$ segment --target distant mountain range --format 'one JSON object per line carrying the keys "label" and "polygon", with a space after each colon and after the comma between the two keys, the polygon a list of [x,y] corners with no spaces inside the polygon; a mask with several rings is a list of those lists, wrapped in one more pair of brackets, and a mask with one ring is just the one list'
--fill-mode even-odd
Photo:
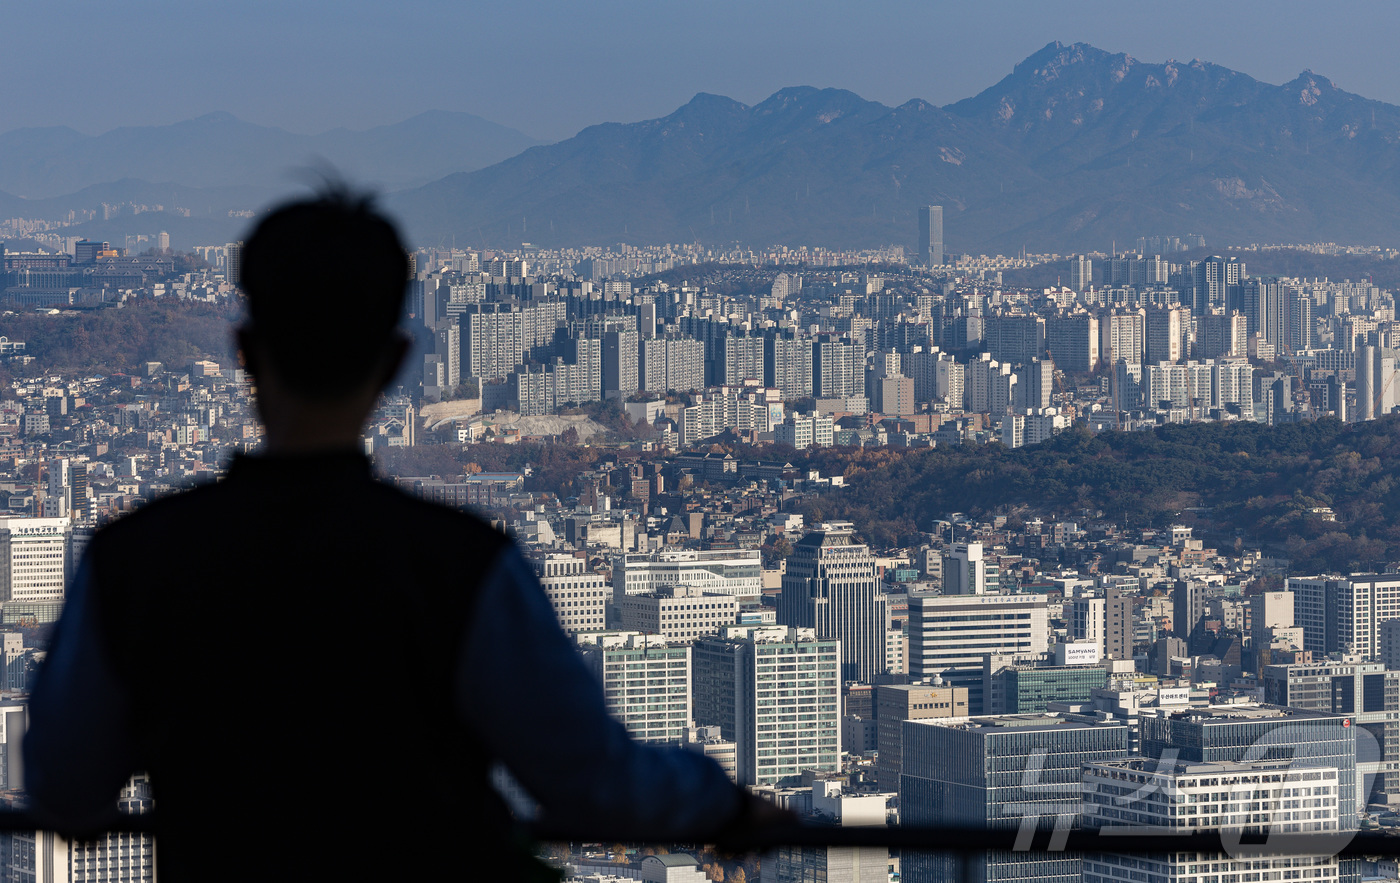
{"label": "distant mountain range", "polygon": [[1008,77],[976,96],[942,108],[917,100],[892,108],[837,89],[788,88],[753,106],[703,93],[667,117],[638,123],[596,125],[561,143],[535,147],[499,164],[396,194],[391,201],[421,242],[444,238],[501,246],[681,241],[807,244],[848,247],[914,243],[919,205],[944,205],[946,250],[977,253],[1105,248],[1141,235],[1200,233],[1211,243],[1332,241],[1394,244],[1400,235],[1400,107],[1346,93],[1310,71],[1280,87],[1201,61],[1149,64],[1087,46],[1052,43],[1017,66]]}
{"label": "distant mountain range", "polygon": [[[18,129],[0,134],[0,216],[55,219],[72,210],[95,209],[105,202],[164,206],[166,211],[91,221],[74,228],[72,234],[120,240],[125,233],[169,231],[176,246],[222,241],[243,228],[247,220],[227,213],[256,208],[308,181],[307,169],[328,162],[352,180],[385,191],[420,185],[450,174],[489,166],[541,142],[520,132],[470,114],[433,111],[365,131],[338,129],[316,135],[303,135],[243,121],[223,112],[169,125],[121,128],[92,137],[64,127]],[[172,213],[176,207],[190,209],[190,218]]]}
{"label": "distant mountain range", "polygon": [[125,201],[191,208],[191,216],[137,215],[87,222],[75,234],[119,238],[121,233],[168,229],[176,246],[231,235],[247,223],[227,211],[255,207],[295,186],[294,170],[324,156],[356,180],[379,185],[416,242],[505,247],[694,241],[865,247],[896,243],[913,248],[920,205],[943,204],[947,252],[1070,251],[1128,245],[1138,236],[1200,234],[1211,244],[1325,241],[1394,245],[1400,236],[1400,107],[1345,92],[1311,71],[1278,87],[1200,60],[1151,64],[1082,44],[1051,43],[981,94],[941,108],[916,99],[893,108],[838,89],[787,88],[754,106],[704,93],[661,120],[591,126],[570,139],[549,145],[468,114],[431,113],[370,131],[301,136],[215,114],[171,126],[119,129],[93,138],[62,128],[18,130],[0,135],[0,217],[48,217],[61,210]]}
{"label": "distant mountain range", "polygon": [[297,170],[326,159],[354,178],[382,188],[399,189],[494,164],[540,142],[520,132],[470,114],[433,111],[393,124],[360,131],[337,129],[317,135],[303,135],[243,121],[227,113],[214,113],[171,125],[118,128],[97,136],[87,136],[65,127],[19,129],[0,134],[0,191],[29,199],[62,196],[93,185],[129,179],[202,188],[236,187],[284,190],[299,182]]}

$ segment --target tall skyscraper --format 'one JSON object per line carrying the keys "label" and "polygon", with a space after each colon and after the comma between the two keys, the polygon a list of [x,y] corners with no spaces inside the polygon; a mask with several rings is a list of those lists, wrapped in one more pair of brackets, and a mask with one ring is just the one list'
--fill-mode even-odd
{"label": "tall skyscraper", "polygon": [[926,206],[919,209],[919,256],[922,263],[930,267],[943,265],[944,261],[943,206]]}
{"label": "tall skyscraper", "polygon": [[782,593],[778,601],[777,617],[780,624],[814,629],[819,637],[841,641],[841,680],[868,682],[885,670],[885,633],[888,627],[887,599],[879,585],[874,558],[868,546],[855,542],[853,525],[843,522],[818,525],[794,545],[782,582]]}
{"label": "tall skyscraper", "polygon": [[[226,243],[225,250],[225,262],[224,277],[229,284],[236,286],[241,284],[242,252],[244,245],[243,241]],[[107,243],[102,243],[104,251]]]}
{"label": "tall skyscraper", "polygon": [[1245,264],[1236,257],[1213,256],[1190,264],[1190,291],[1192,312],[1198,316],[1207,315],[1212,307],[1232,308],[1239,297],[1239,286],[1246,273]]}
{"label": "tall skyscraper", "polygon": [[1088,256],[1079,255],[1069,259],[1069,272],[1070,288],[1078,291],[1082,291],[1092,286],[1093,282],[1093,262]]}

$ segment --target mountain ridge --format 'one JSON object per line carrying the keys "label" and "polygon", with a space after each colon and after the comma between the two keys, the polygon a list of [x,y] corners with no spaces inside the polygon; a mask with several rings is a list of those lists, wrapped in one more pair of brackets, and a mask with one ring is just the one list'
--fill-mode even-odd
{"label": "mountain ridge", "polygon": [[919,205],[944,204],[947,251],[1084,250],[1138,235],[1200,233],[1218,242],[1334,241],[1375,243],[1400,239],[1400,223],[1391,207],[1400,197],[1400,107],[1346,92],[1311,70],[1280,86],[1201,60],[1152,63],[1082,44],[1052,43],[1029,56],[1005,77],[973,96],[941,107],[914,98],[894,108],[841,89],[789,86],[752,106],[703,92],[660,119],[587,127],[572,139],[532,149],[493,166],[394,194],[389,200],[421,242],[448,235],[490,246],[586,244],[685,241],[805,244],[854,248],[900,243],[912,247]]}
{"label": "mountain ridge", "polygon": [[[166,127],[128,127],[91,137],[62,126],[0,133],[0,205],[11,218],[92,206],[93,187],[106,187],[115,200],[202,207],[207,220],[232,235],[244,225],[238,210],[258,207],[294,182],[291,171],[326,156],[351,179],[390,193],[385,200],[417,243],[449,241],[496,247],[678,242],[811,245],[858,249],[897,243],[913,249],[919,206],[944,205],[946,252],[1084,251],[1145,235],[1197,233],[1220,245],[1320,241],[1393,245],[1400,236],[1400,107],[1345,91],[1311,69],[1278,86],[1203,60],[1148,62],[1081,43],[1051,42],[976,95],[939,107],[916,97],[892,108],[844,89],[789,85],[753,105],[702,91],[667,115],[637,122],[602,122],[556,144],[491,142],[469,115],[430,111],[385,127],[302,136],[216,112]],[[88,224],[108,235],[144,231],[166,219],[152,213]],[[476,167],[462,144],[495,145],[496,161]],[[159,197],[162,187],[185,188],[181,202]],[[53,192],[42,200],[11,196]]]}

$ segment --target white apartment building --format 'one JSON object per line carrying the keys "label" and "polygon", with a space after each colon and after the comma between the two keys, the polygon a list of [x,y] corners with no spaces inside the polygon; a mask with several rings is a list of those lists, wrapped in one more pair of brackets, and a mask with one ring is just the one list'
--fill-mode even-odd
{"label": "white apartment building", "polygon": [[1103,360],[1111,365],[1123,360],[1131,364],[1140,364],[1143,360],[1146,338],[1144,309],[1133,311],[1108,313],[1099,317],[1099,351]]}
{"label": "white apartment building", "polygon": [[950,353],[940,353],[934,366],[934,392],[936,400],[944,402],[955,408],[963,408],[965,403],[965,366],[957,361]]}
{"label": "white apartment building", "polygon": [[762,592],[762,559],[759,550],[691,550],[669,549],[651,553],[635,553],[615,556],[613,560],[613,592],[618,603],[627,595],[644,595],[679,585],[686,585],[704,591],[741,597],[757,597]]}
{"label": "white apartment building", "polygon": [[969,362],[965,370],[966,410],[982,413],[1004,414],[1014,405],[1016,378],[1011,364],[993,360],[988,353],[981,353],[978,358]]}
{"label": "white apartment building", "polygon": [[692,397],[691,404],[679,410],[678,429],[682,446],[690,446],[701,440],[731,429],[741,432],[769,432],[783,420],[784,410],[781,392],[777,389],[758,386],[721,386]]}
{"label": "white apartment building", "polygon": [[1185,330],[1189,324],[1189,311],[1179,307],[1150,308],[1146,313],[1144,361],[1148,363],[1175,363],[1182,358],[1182,343]]}
{"label": "white apartment building", "polygon": [[[1205,763],[1143,759],[1084,764],[1082,818],[1084,828],[1097,829],[1149,826],[1164,832],[1170,829],[1231,828],[1263,832],[1296,833],[1338,831],[1339,774],[1335,767],[1293,766],[1287,761]],[[1182,852],[1144,854],[1090,853],[1083,856],[1083,883],[1139,883],[1144,880],[1170,880],[1179,883],[1247,883],[1260,880],[1336,881],[1340,874],[1336,855],[1286,856]]]}
{"label": "white apartment building", "polygon": [[828,447],[834,444],[834,420],[828,415],[821,415],[813,412],[806,415],[793,415],[773,427],[775,443],[788,445],[799,451],[809,447]]}
{"label": "white apartment building", "polygon": [[1007,448],[1015,448],[1044,442],[1066,429],[1070,424],[1069,418],[1062,415],[1056,407],[1034,408],[1026,415],[1007,413],[1002,417],[1000,442]]}
{"label": "white apartment building", "polygon": [[1144,367],[1143,376],[1144,399],[1148,407],[1157,408],[1162,401],[1170,401],[1173,408],[1197,410],[1202,417],[1206,409],[1237,405],[1244,419],[1253,419],[1254,408],[1253,389],[1253,367],[1245,360],[1217,359],[1207,363],[1189,362],[1182,364],[1160,363]]}
{"label": "white apartment building", "polygon": [[838,772],[841,768],[840,642],[818,639],[814,630],[781,626],[734,626],[725,628],[719,636],[701,639],[694,646],[695,684],[695,714],[698,725],[718,725],[724,738],[736,742],[738,780],[742,785],[763,786],[797,783],[804,771]]}
{"label": "white apartment building", "polygon": [[722,627],[737,624],[739,603],[736,596],[722,593],[710,592],[687,585],[674,585],[656,592],[640,595],[625,595],[615,601],[623,629],[661,636],[672,643],[690,643],[700,637],[716,634]]}
{"label": "white apartment building", "polygon": [[576,638],[585,661],[603,685],[605,704],[610,714],[623,724],[631,737],[643,742],[676,743],[686,740],[692,714],[691,671],[691,647],[673,644],[658,636],[622,631],[582,634]]}
{"label": "white apartment building", "polygon": [[592,631],[600,631],[606,628],[606,605],[610,592],[603,577],[587,569],[587,560],[563,553],[533,552],[529,557],[541,584],[555,611],[561,627],[569,634]]}
{"label": "white apartment building", "polygon": [[70,573],[68,547],[71,528],[70,518],[42,518],[0,517],[0,601],[39,602],[62,602],[64,595],[66,578]]}
{"label": "white apartment building", "polygon": [[1400,574],[1353,574],[1346,577],[1295,577],[1287,580],[1287,587],[1294,595],[1294,622],[1303,629],[1304,649],[1321,654],[1334,652],[1355,653],[1368,660],[1379,659],[1382,651],[1381,629],[1385,622],[1400,618]]}

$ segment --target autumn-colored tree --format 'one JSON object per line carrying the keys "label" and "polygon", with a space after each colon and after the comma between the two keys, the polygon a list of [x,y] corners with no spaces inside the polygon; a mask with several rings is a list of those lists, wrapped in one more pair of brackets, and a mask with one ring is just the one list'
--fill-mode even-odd
{"label": "autumn-colored tree", "polygon": [[611,849],[614,863],[621,864],[627,862],[627,850],[625,845],[621,843],[615,843]]}
{"label": "autumn-colored tree", "polygon": [[735,870],[730,878],[730,883],[747,883],[747,876],[743,867],[740,867],[735,869]]}

